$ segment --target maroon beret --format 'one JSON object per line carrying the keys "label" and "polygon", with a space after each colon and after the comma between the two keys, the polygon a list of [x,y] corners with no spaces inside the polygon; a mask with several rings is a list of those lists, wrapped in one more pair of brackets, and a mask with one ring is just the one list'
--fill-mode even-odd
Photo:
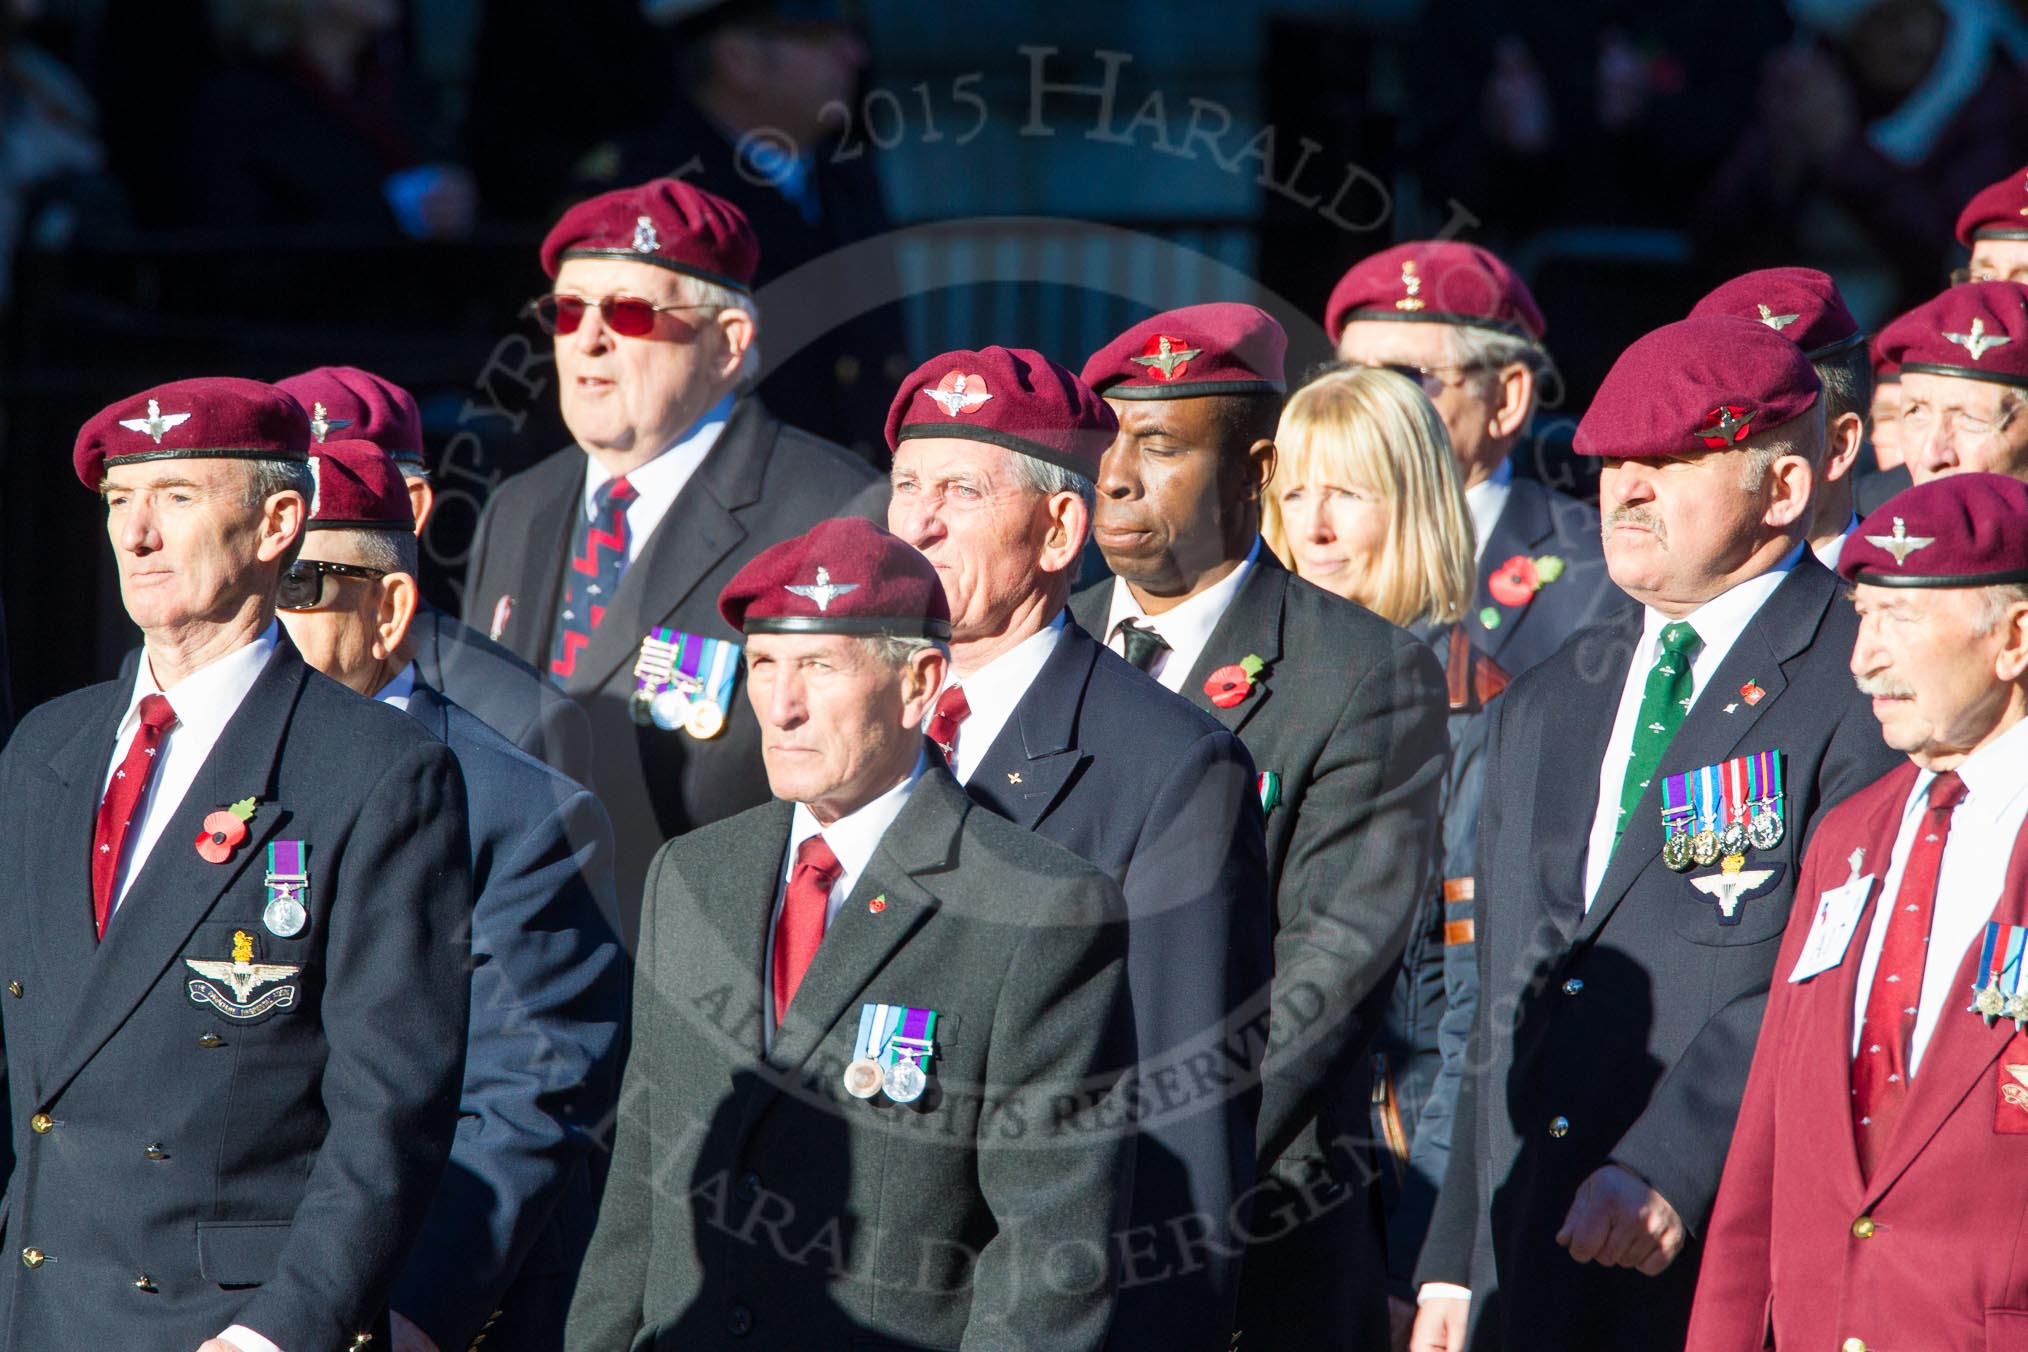
{"label": "maroon beret", "polygon": [[664,178],[592,197],[568,209],[542,242],[541,259],[545,272],[554,279],[564,261],[576,258],[610,258],[655,265],[748,293],[758,264],[759,244],[745,213],[731,202],[683,182]]}
{"label": "maroon beret", "polygon": [[1258,307],[1235,303],[1211,303],[1164,312],[1132,327],[1090,357],[1083,370],[1081,379],[1104,397],[1130,399],[1168,399],[1184,397],[1286,392],[1284,368],[1288,337],[1278,322]]}
{"label": "maroon beret", "polygon": [[1506,263],[1482,247],[1455,241],[1420,241],[1401,244],[1370,256],[1353,265],[1334,287],[1327,304],[1325,326],[1333,344],[1337,342],[1351,320],[1424,321],[1486,328],[1535,341],[1542,339],[1547,326],[1528,288]]}
{"label": "maroon beret", "polygon": [[302,462],[307,458],[310,434],[306,412],[291,396],[272,385],[240,378],[219,377],[184,380],[161,385],[109,405],[84,424],[74,446],[74,470],[86,487],[97,493],[107,468],[150,460],[221,458]]}
{"label": "maroon beret", "polygon": [[948,640],[951,633],[949,604],[942,583],[930,561],[904,541],[861,517],[824,520],[803,535],[772,546],[749,561],[720,593],[719,611],[728,624],[744,633],[822,633],[923,637]]}
{"label": "maroon beret", "polygon": [[1876,384],[1898,382],[1900,378],[1900,357],[1889,358],[1887,352],[1889,345],[1898,354],[1905,348],[1912,320],[1918,312],[1908,312],[1893,319],[1884,325],[1871,341],[1870,352]]}
{"label": "maroon beret", "polygon": [[2028,167],[2024,167],[1975,194],[1965,206],[1958,219],[1956,233],[1959,242],[1969,246],[1979,239],[2028,240]]}
{"label": "maroon beret", "polygon": [[1578,426],[1573,444],[1578,454],[1618,458],[1652,458],[1722,449],[1783,425],[1812,408],[1821,392],[1818,375],[1801,349],[1764,324],[1729,313],[1687,318],[1649,332],[1627,348],[1609,370]]}
{"label": "maroon beret", "polygon": [[342,433],[345,439],[371,441],[401,464],[424,465],[422,419],[416,400],[407,390],[377,375],[356,367],[325,366],[276,382],[311,413],[310,428],[314,442],[325,443],[333,433]]}
{"label": "maroon beret", "polygon": [[1952,287],[1893,322],[1882,334],[1881,357],[1898,365],[1904,373],[1925,373],[1984,380],[2028,388],[2028,284],[1994,280]]}
{"label": "maroon beret", "polygon": [[1760,322],[1801,347],[1813,363],[1858,347],[1866,337],[1847,307],[1832,277],[1820,271],[1796,266],[1751,271],[1722,284],[1699,301],[1690,312],[1691,318],[1711,314],[1733,314]]}
{"label": "maroon beret", "polygon": [[1101,457],[1117,435],[1118,421],[1108,404],[1075,374],[1034,350],[988,347],[980,350],[948,352],[922,365],[903,382],[891,406],[886,423],[886,439],[891,452],[909,438],[956,438],[995,444],[1095,479]]}
{"label": "maroon beret", "polygon": [[2009,476],[1966,471],[1935,478],[1898,493],[1865,518],[1841,551],[1838,572],[1848,582],[1901,587],[1972,587],[2028,582],[2028,485]]}
{"label": "maroon beret", "polygon": [[315,492],[306,529],[395,529],[412,532],[415,524],[411,501],[397,463],[379,445],[363,439],[334,440],[315,447],[310,462],[315,478]]}

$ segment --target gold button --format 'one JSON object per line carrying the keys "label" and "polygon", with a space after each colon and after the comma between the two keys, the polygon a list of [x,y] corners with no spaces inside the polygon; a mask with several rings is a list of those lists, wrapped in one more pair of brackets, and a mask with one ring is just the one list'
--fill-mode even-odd
{"label": "gold button", "polygon": [[356,1335],[349,1346],[354,1349],[361,1349],[373,1342],[373,1334],[363,1332]]}
{"label": "gold button", "polygon": [[22,1260],[25,1266],[32,1269],[41,1267],[45,1261],[45,1254],[36,1247],[27,1247],[22,1250]]}
{"label": "gold button", "polygon": [[133,1286],[138,1290],[148,1293],[156,1293],[159,1289],[152,1277],[144,1273],[134,1281]]}
{"label": "gold button", "polygon": [[17,980],[10,980],[7,984],[8,993],[15,998],[22,998],[24,994],[24,988],[21,982]]}
{"label": "gold button", "polygon": [[1849,1337],[1841,1345],[1841,1352],[1867,1352],[1867,1346],[1862,1339],[1855,1337]]}
{"label": "gold button", "polygon": [[155,1161],[166,1160],[168,1156],[162,1145],[158,1143],[152,1143],[144,1148],[144,1154],[147,1159]]}
{"label": "gold button", "polygon": [[51,1117],[44,1113],[37,1113],[32,1117],[30,1122],[31,1130],[37,1134],[47,1134],[53,1130],[55,1123]]}
{"label": "gold button", "polygon": [[212,1032],[199,1036],[198,1045],[205,1048],[215,1048],[222,1045],[222,1039]]}
{"label": "gold button", "polygon": [[1851,1234],[1860,1239],[1868,1239],[1874,1235],[1876,1228],[1875,1221],[1869,1216],[1861,1216],[1851,1225]]}
{"label": "gold button", "polygon": [[1559,1115],[1551,1119],[1548,1125],[1549,1134],[1554,1138],[1561,1139],[1567,1135],[1570,1127],[1569,1121],[1566,1117]]}

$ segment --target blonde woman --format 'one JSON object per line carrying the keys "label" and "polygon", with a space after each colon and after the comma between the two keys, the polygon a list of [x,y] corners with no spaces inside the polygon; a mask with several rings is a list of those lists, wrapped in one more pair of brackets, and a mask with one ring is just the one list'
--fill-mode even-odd
{"label": "blonde woman", "polygon": [[1472,527],[1445,427],[1414,378],[1383,368],[1330,369],[1296,391],[1285,406],[1276,437],[1278,462],[1265,494],[1263,537],[1284,563],[1300,576],[1406,627],[1432,645],[1448,676],[1452,761],[1442,793],[1442,873],[1415,925],[1374,1052],[1374,1130],[1393,1158],[1382,1174],[1391,1313],[1397,1347],[1404,1346],[1414,1311],[1411,1278],[1448,1157],[1452,1122],[1477,990],[1473,953],[1474,879],[1473,842],[1483,777],[1484,709],[1507,683],[1506,674],[1473,647],[1459,623],[1474,594],[1475,570]]}

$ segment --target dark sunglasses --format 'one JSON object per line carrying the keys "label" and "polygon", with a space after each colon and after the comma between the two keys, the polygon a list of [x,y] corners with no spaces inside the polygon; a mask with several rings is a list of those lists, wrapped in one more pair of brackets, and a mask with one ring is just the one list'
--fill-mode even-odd
{"label": "dark sunglasses", "polygon": [[[611,295],[596,301],[565,293],[549,293],[530,300],[523,313],[532,314],[545,333],[552,335],[569,335],[579,330],[588,309],[597,308],[605,326],[621,336],[637,338],[647,336],[654,330],[657,316],[677,311],[717,308],[702,304],[658,305],[643,299]],[[695,331],[687,326],[679,338],[688,338]]]}
{"label": "dark sunglasses", "polygon": [[386,571],[363,566],[299,559],[282,576],[277,594],[277,605],[279,609],[295,612],[318,609],[324,602],[327,576],[365,580],[377,580],[387,576]]}

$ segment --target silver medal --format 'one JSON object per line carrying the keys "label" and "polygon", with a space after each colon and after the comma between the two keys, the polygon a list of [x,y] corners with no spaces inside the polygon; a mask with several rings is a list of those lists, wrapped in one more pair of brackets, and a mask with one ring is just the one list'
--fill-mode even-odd
{"label": "silver medal", "polygon": [[308,923],[307,909],[292,895],[282,895],[276,897],[266,905],[263,915],[263,924],[269,932],[281,938],[293,938],[300,934]]}
{"label": "silver medal", "polygon": [[884,1088],[888,1098],[897,1103],[913,1103],[922,1096],[927,1086],[927,1077],[918,1065],[910,1060],[900,1060],[887,1068],[884,1078]]}
{"label": "silver medal", "polygon": [[689,700],[681,690],[671,687],[655,696],[651,706],[651,717],[654,725],[665,731],[673,731],[683,726],[689,710]]}

